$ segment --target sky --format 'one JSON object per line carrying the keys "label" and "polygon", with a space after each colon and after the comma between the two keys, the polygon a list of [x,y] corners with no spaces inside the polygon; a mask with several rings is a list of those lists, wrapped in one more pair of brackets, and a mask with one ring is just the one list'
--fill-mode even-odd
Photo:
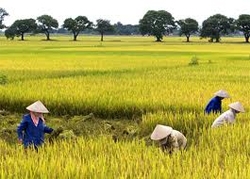
{"label": "sky", "polygon": [[66,18],[75,18],[80,15],[85,16],[95,24],[97,19],[103,19],[110,20],[111,24],[121,22],[123,25],[130,24],[134,25],[139,24],[139,20],[142,19],[148,10],[165,10],[170,13],[171,13],[175,20],[178,20],[188,18],[192,18],[198,21],[199,25],[209,17],[218,13],[230,17],[237,19],[240,14],[250,14],[250,0],[89,0],[85,1],[81,0],[39,0],[40,1],[32,0],[0,0],[0,7],[5,9],[10,14],[4,18],[4,25],[10,26],[15,20],[31,18],[35,19],[40,16],[45,14],[50,15],[58,21],[60,28]]}

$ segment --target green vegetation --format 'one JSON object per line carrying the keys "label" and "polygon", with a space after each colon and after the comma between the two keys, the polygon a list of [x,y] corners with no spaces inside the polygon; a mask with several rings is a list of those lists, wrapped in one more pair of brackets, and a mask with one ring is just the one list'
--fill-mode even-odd
{"label": "green vegetation", "polygon": [[[7,80],[5,84],[0,86],[0,151],[2,155],[0,162],[0,178],[184,178],[239,178],[249,178],[249,167],[248,160],[250,152],[248,131],[250,130],[249,117],[250,94],[249,67],[249,44],[241,43],[242,38],[223,38],[221,43],[212,44],[203,39],[193,37],[191,43],[183,43],[186,38],[176,37],[169,37],[160,43],[154,42],[154,37],[127,37],[107,36],[100,46],[99,36],[84,36],[76,42],[71,41],[71,36],[57,37],[58,41],[41,41],[41,36],[27,36],[25,41],[7,41],[4,37],[0,37],[0,74],[6,76]],[[40,150],[38,156],[30,150],[27,154],[15,142],[16,138],[15,134],[16,126],[25,112],[25,107],[38,99],[42,101],[51,112],[46,118],[48,125],[55,128],[62,126],[65,132],[60,138],[52,143],[47,142]],[[223,100],[223,110],[227,109],[228,104],[235,101],[241,101],[247,113],[239,114],[236,119],[237,124],[217,129],[209,129],[217,115],[204,115],[203,110],[206,104],[216,90],[226,89],[233,98]],[[188,146],[187,151],[169,156],[161,152],[148,137],[157,123],[169,125],[185,134],[188,140]],[[198,58],[198,65],[188,65],[193,58]]]}

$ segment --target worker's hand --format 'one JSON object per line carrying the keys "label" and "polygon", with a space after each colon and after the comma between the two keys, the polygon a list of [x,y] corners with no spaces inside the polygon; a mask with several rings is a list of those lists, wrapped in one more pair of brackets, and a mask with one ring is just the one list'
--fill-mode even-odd
{"label": "worker's hand", "polygon": [[18,139],[18,143],[21,144],[22,144],[22,139]]}
{"label": "worker's hand", "polygon": [[59,126],[61,127],[56,128],[58,129],[53,130],[53,131],[49,137],[49,141],[52,142],[53,142],[53,140],[57,138],[60,134],[61,133],[63,132],[63,127]]}
{"label": "worker's hand", "polygon": [[55,132],[61,134],[59,133],[63,132],[63,127],[59,126],[61,127],[57,127],[59,128],[55,129]]}

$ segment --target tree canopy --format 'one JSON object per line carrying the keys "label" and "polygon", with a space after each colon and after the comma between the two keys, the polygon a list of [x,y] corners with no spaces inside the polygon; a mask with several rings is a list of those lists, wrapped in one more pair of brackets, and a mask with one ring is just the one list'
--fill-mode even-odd
{"label": "tree canopy", "polygon": [[149,10],[139,22],[139,29],[142,35],[152,35],[156,37],[156,41],[162,41],[164,35],[167,34],[171,33],[174,28],[175,28],[175,24],[173,16],[168,12],[163,10],[156,11],[154,10]]}
{"label": "tree canopy", "polygon": [[241,14],[243,15],[240,15],[236,22],[237,26],[237,29],[242,32],[243,32],[245,38],[245,42],[249,43],[250,31],[250,15],[246,14]]}
{"label": "tree canopy", "polygon": [[186,36],[187,40],[188,43],[189,41],[189,39],[192,33],[193,34],[197,32],[198,32],[198,22],[195,20],[191,18],[187,18],[187,19],[177,21],[177,25],[178,24],[180,28],[179,33],[180,36],[184,34]]}
{"label": "tree canopy", "polygon": [[213,42],[215,38],[216,42],[219,42],[222,35],[228,34],[229,32],[233,30],[232,28],[233,24],[233,20],[232,18],[228,18],[225,16],[220,14],[216,14],[216,15],[211,16],[202,23],[202,27],[200,36],[203,38],[209,37],[210,38],[210,42]]}
{"label": "tree canopy", "polygon": [[109,20],[99,19],[95,22],[97,22],[96,26],[96,30],[101,34],[101,41],[103,41],[103,36],[105,32],[112,32],[114,31],[114,27],[111,25]]}
{"label": "tree canopy", "polygon": [[16,34],[15,35],[16,31],[15,33],[15,28],[14,27],[10,27],[5,30],[5,35],[7,39],[9,39],[13,40]]}
{"label": "tree canopy", "polygon": [[65,28],[69,31],[71,31],[73,34],[73,40],[76,41],[77,39],[77,35],[78,37],[79,33],[88,28],[92,28],[93,23],[89,21],[87,17],[83,16],[79,16],[74,19],[70,18],[65,19],[63,26]]}
{"label": "tree canopy", "polygon": [[41,32],[45,34],[48,41],[49,39],[50,41],[50,34],[54,29],[58,28],[58,21],[51,16],[49,15],[42,15],[37,18],[38,24],[38,32]]}
{"label": "tree canopy", "polygon": [[3,23],[4,17],[9,15],[6,10],[0,7],[0,29],[2,29],[6,27]]}
{"label": "tree canopy", "polygon": [[16,20],[7,30],[6,29],[5,35],[7,38],[11,38],[12,39],[16,36],[21,36],[21,40],[24,40],[24,34],[27,33],[32,33],[36,31],[37,29],[37,25],[35,20],[31,18],[29,19]]}

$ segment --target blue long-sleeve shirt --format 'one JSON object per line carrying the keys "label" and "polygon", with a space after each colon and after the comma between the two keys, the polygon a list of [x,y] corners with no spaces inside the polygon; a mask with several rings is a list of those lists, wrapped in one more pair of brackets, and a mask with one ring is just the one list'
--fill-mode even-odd
{"label": "blue long-sleeve shirt", "polygon": [[27,115],[24,115],[22,120],[20,124],[19,124],[17,128],[17,132],[19,140],[21,139],[23,141],[23,145],[26,147],[30,145],[38,146],[44,143],[44,133],[50,133],[54,130],[53,129],[48,127],[44,124],[43,120],[39,118],[38,125],[36,126],[33,122],[30,114],[25,114]]}
{"label": "blue long-sleeve shirt", "polygon": [[221,101],[222,99],[220,97],[216,96],[210,100],[205,109],[205,113],[209,114],[209,113],[213,112],[214,113],[220,113],[222,112],[221,105],[222,102]]}

